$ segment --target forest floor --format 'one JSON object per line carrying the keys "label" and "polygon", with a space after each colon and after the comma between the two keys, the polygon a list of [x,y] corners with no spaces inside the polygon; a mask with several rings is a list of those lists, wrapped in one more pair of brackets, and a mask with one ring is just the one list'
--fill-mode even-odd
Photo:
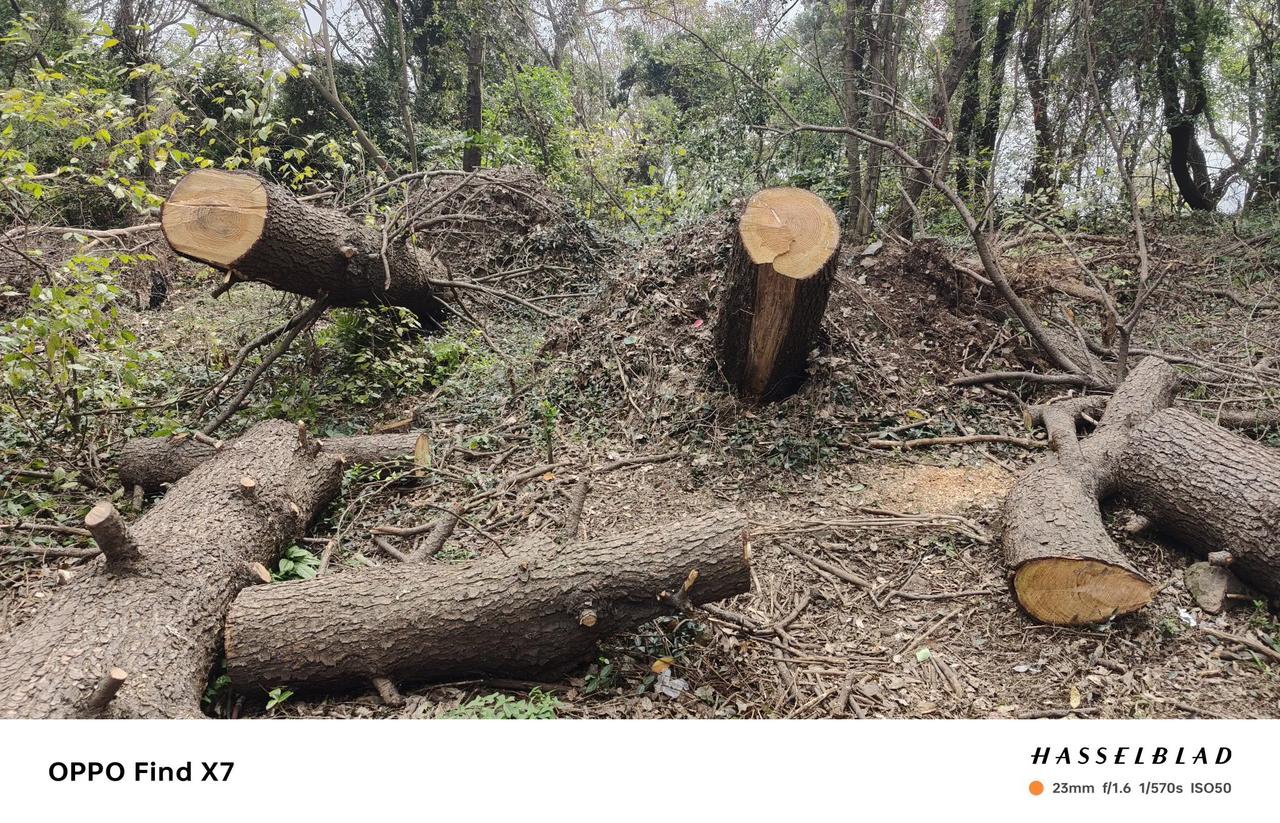
{"label": "forest floor", "polygon": [[[355,403],[317,388],[334,352],[321,331],[303,344],[243,415],[320,416],[324,433],[346,433],[409,421],[432,440],[428,469],[352,469],[341,498],[313,529],[309,550],[339,539],[330,575],[386,561],[368,533],[377,524],[417,525],[473,489],[537,464],[556,464],[470,517],[501,541],[563,526],[567,491],[588,468],[627,456],[656,458],[596,479],[585,507],[581,535],[606,535],[730,504],[752,521],[753,589],[710,613],[660,620],[603,645],[597,663],[549,683],[476,682],[405,689],[406,708],[387,709],[374,694],[295,696],[272,713],[285,716],[463,716],[479,712],[476,697],[501,692],[527,706],[552,694],[560,717],[1280,717],[1280,665],[1200,631],[1204,625],[1242,636],[1280,638],[1280,617],[1260,603],[1240,602],[1218,617],[1198,610],[1181,581],[1190,557],[1176,547],[1114,531],[1138,567],[1161,587],[1152,604],[1134,615],[1080,630],[1038,626],[1011,598],[998,542],[1000,505],[1018,470],[1041,454],[1042,438],[1023,423],[1022,402],[1051,396],[1043,389],[1007,385],[995,391],[947,386],[958,374],[1026,363],[1028,355],[995,304],[951,264],[965,254],[942,240],[878,248],[845,247],[819,353],[802,390],[782,403],[746,406],[727,393],[714,369],[711,338],[718,284],[733,227],[726,212],[639,249],[603,250],[564,267],[525,275],[518,287],[524,295],[571,295],[543,303],[563,317],[549,323],[518,310],[480,309],[484,335],[459,322],[443,334],[466,351],[436,386]],[[1182,402],[1210,416],[1215,408],[1267,408],[1280,402],[1280,326],[1275,251],[1236,236],[1228,223],[1156,225],[1153,264],[1170,270],[1142,325],[1143,344],[1212,364],[1188,367]],[[123,311],[121,319],[186,375],[210,370],[209,340],[244,340],[287,314],[290,302],[259,286],[240,287],[213,303],[208,280],[184,265],[161,311]],[[1047,317],[1069,316],[1090,332],[1098,328],[1097,312],[1059,287],[1077,282],[1074,259],[1051,238],[1006,252],[1013,278]],[[8,562],[0,609],[0,630],[28,618],[38,600],[56,595],[55,562]],[[1036,441],[1033,447],[990,444],[913,449],[885,448],[884,440],[994,433]],[[1082,258],[1131,269],[1131,251],[1121,237],[1075,241]],[[460,562],[494,550],[486,538],[461,528],[432,562]],[[265,696],[216,694],[213,714],[261,714]],[[69,518],[78,502],[70,496],[56,510]],[[1125,510],[1109,506],[1108,523],[1123,522]]]}

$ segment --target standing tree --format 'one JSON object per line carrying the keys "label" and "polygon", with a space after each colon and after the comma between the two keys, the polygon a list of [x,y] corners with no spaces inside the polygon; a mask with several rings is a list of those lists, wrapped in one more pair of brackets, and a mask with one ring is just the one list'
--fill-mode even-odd
{"label": "standing tree", "polygon": [[[949,148],[949,141],[946,129],[951,101],[972,58],[976,45],[971,35],[971,25],[973,0],[956,0],[952,5],[951,46],[948,62],[938,75],[932,91],[932,102],[916,156],[922,166],[932,168],[944,158]],[[907,175],[899,204],[891,221],[893,230],[906,237],[912,236],[917,201],[928,185],[928,178],[917,170]]]}
{"label": "standing tree", "polygon": [[1170,169],[1182,198],[1192,210],[1211,211],[1216,208],[1218,199],[1211,180],[1205,155],[1197,137],[1197,125],[1209,106],[1204,71],[1205,52],[1210,38],[1211,19],[1199,9],[1199,0],[1157,0],[1155,7],[1159,36],[1157,47],[1157,74],[1164,111],[1165,127],[1170,139]]}

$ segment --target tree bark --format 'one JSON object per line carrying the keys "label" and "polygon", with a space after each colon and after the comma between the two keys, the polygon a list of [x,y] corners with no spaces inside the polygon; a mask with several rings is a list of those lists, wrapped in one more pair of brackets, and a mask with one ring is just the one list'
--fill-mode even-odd
{"label": "tree bark", "polygon": [[976,173],[974,165],[977,149],[981,95],[981,73],[982,47],[987,21],[983,2],[976,0],[971,8],[969,37],[973,44],[969,51],[968,60],[962,75],[962,89],[961,102],[955,130],[955,139],[958,149],[955,159],[956,190],[963,195],[973,195]]}
{"label": "tree bark", "polygon": [[[916,157],[924,167],[930,168],[944,159],[950,145],[946,135],[949,109],[965,68],[969,64],[976,45],[971,36],[971,11],[973,0],[955,0],[952,4],[953,30],[951,53],[947,64],[938,77],[933,89],[933,105],[928,115],[934,129],[925,128]],[[908,173],[903,183],[903,193],[892,219],[893,230],[907,238],[912,237],[916,206],[928,182],[924,174]]]}
{"label": "tree bark", "polygon": [[229,282],[256,281],[286,291],[319,299],[327,296],[330,305],[390,304],[412,310],[426,326],[433,325],[442,316],[443,306],[433,292],[430,279],[442,276],[442,269],[432,254],[403,240],[388,240],[381,231],[340,212],[308,205],[281,187],[250,173],[203,169],[191,173],[181,180],[163,206],[161,222],[166,239],[178,254],[228,272]]}
{"label": "tree bark", "polygon": [[[296,426],[273,420],[258,425],[187,476],[127,531],[139,556],[123,568],[96,559],[40,611],[0,640],[0,717],[74,717],[97,712],[94,693],[115,668],[129,673],[103,712],[117,717],[189,717],[199,715],[199,703],[221,638],[226,611],[238,591],[253,579],[246,571],[253,563],[272,564],[281,549],[302,535],[308,522],[339,490],[342,464],[330,456],[299,447]],[[255,479],[255,494],[245,494],[240,483],[246,476]]]}
{"label": "tree bark", "polygon": [[[1166,130],[1170,137],[1170,169],[1180,194],[1191,209],[1199,211],[1213,211],[1217,205],[1212,189],[1205,158],[1196,134],[1197,120],[1207,107],[1207,94],[1203,74],[1203,50],[1207,42],[1194,4],[1179,0],[1180,10],[1171,9],[1168,0],[1159,0],[1155,8],[1161,32],[1157,57],[1157,76],[1163,102]],[[1183,72],[1179,62],[1181,58],[1185,63],[1186,101],[1180,99]],[[1178,24],[1179,11],[1185,19],[1188,36],[1185,43]]]}
{"label": "tree bark", "polygon": [[[147,437],[130,439],[123,445],[117,463],[119,478],[126,489],[140,487],[149,492],[153,492],[184,477],[219,453],[221,447],[198,441],[184,434],[172,437]],[[419,437],[418,433],[362,435],[338,438],[322,438],[317,441],[322,451],[338,457],[346,464],[370,464],[388,461],[413,455]]]}
{"label": "tree bark", "polygon": [[[874,0],[847,0],[843,24],[845,40],[843,53],[845,74],[843,91],[846,125],[853,129],[859,126],[865,109],[864,99],[860,91],[865,88],[865,65],[868,25]],[[845,149],[847,173],[846,226],[854,230],[861,203],[863,188],[861,159],[862,141],[849,134],[845,140]]]}
{"label": "tree bark", "polygon": [[1134,427],[1171,404],[1178,377],[1170,366],[1154,357],[1141,362],[1112,396],[1098,430],[1082,442],[1076,439],[1076,415],[1052,405],[1039,412],[1056,453],[1034,465],[1018,478],[1005,501],[1003,542],[1007,564],[1014,570],[1013,589],[1018,602],[1038,621],[1063,625],[1086,625],[1135,611],[1148,603],[1153,593],[1151,583],[1130,564],[1103,525],[1100,502],[1118,490],[1120,456]]}
{"label": "tree bark", "polygon": [[595,657],[599,640],[689,605],[717,601],[750,589],[749,554],[745,518],[731,510],[722,510],[638,532],[555,548],[550,538],[528,541],[506,558],[485,559],[464,565],[406,564],[248,589],[234,602],[226,624],[226,670],[238,688],[363,689],[375,676],[410,683],[481,677],[527,678],[554,675]]}
{"label": "tree bark", "polygon": [[1024,184],[1024,193],[1033,197],[1038,196],[1045,198],[1049,203],[1056,201],[1058,188],[1055,177],[1057,147],[1050,121],[1048,106],[1049,86],[1048,71],[1043,53],[1046,26],[1053,7],[1053,0],[1034,0],[1028,13],[1020,57],[1031,107],[1034,138],[1033,154],[1030,174]]}
{"label": "tree bark", "polygon": [[980,203],[986,198],[988,187],[994,176],[995,150],[1000,128],[1003,92],[1005,83],[1005,68],[1011,36],[1017,12],[1017,4],[1008,0],[1000,5],[995,25],[995,34],[992,49],[988,96],[984,111],[982,125],[978,134],[975,154],[976,162],[974,181],[974,199]]}
{"label": "tree bark", "polygon": [[462,167],[464,171],[475,171],[481,166],[482,152],[479,141],[483,125],[483,86],[484,34],[478,30],[471,33],[467,46],[466,110],[464,117],[463,129],[467,134],[467,141],[463,152]]}
{"label": "tree bark", "polygon": [[[874,95],[871,101],[869,130],[872,135],[881,138],[887,137],[887,125],[897,97],[897,56],[898,50],[896,30],[896,0],[882,0],[878,14],[868,16],[868,36],[871,40],[869,59],[870,69],[874,76],[870,85]],[[874,226],[880,185],[883,148],[875,144],[868,145],[860,206],[854,229],[854,239],[861,241],[869,237]]]}
{"label": "tree bark", "polygon": [[821,198],[801,189],[765,189],[750,199],[742,215],[724,291],[716,333],[721,368],[728,381],[745,397],[767,400],[783,398],[793,392],[802,381],[808,354],[816,341],[838,262],[839,226],[836,216]]}
{"label": "tree bark", "polygon": [[1223,549],[1232,555],[1231,569],[1239,578],[1272,597],[1280,597],[1280,451],[1235,434],[1181,409],[1166,409],[1136,428],[1120,460],[1123,492],[1136,511],[1148,517],[1154,529],[1169,536],[1201,557]]}

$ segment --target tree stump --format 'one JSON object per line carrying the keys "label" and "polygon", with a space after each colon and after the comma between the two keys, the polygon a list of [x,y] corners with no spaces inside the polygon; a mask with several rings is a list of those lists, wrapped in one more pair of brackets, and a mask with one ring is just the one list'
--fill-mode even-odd
{"label": "tree stump", "polygon": [[840,231],[836,215],[818,195],[794,187],[761,190],[749,200],[740,219],[716,334],[720,367],[727,380],[741,396],[762,400],[779,399],[793,393],[802,381],[809,353],[816,343],[837,266]]}
{"label": "tree stump", "polygon": [[327,297],[330,305],[388,304],[413,310],[425,326],[436,324],[444,309],[431,288],[430,279],[441,275],[443,270],[432,254],[402,239],[387,238],[382,231],[344,213],[307,204],[285,189],[251,173],[201,169],[184,176],[163,205],[161,223],[166,240],[178,254],[227,272],[229,283],[245,281],[262,282],[278,289],[314,298]]}

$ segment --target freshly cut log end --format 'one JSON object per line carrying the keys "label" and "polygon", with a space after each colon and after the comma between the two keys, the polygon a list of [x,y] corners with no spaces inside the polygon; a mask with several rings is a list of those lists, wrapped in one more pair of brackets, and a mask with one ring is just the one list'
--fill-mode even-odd
{"label": "freshly cut log end", "polygon": [[1129,569],[1096,560],[1052,557],[1031,561],[1021,566],[1015,574],[1013,584],[1019,602],[1034,619],[1056,625],[1084,625],[1103,622],[1117,616],[1135,612],[1151,601],[1154,587],[1146,579]]}
{"label": "freshly cut log end", "polygon": [[262,180],[254,176],[210,169],[194,171],[181,180],[165,203],[162,212],[162,226],[166,239],[179,254],[204,261],[220,268],[232,268],[254,245],[262,236],[266,225],[268,198]]}
{"label": "freshly cut log end", "polygon": [[167,242],[181,255],[228,272],[228,284],[249,280],[339,306],[382,304],[403,307],[415,313],[426,328],[436,327],[446,310],[432,290],[431,280],[445,271],[430,251],[412,245],[406,237],[389,242],[381,230],[343,212],[314,206],[297,198],[292,192],[251,173],[203,169],[192,172],[177,185],[162,209],[161,223]]}
{"label": "freshly cut log end", "polygon": [[839,223],[834,213],[822,198],[806,190],[795,188],[773,188],[760,191],[750,199],[741,218],[739,230],[743,244],[755,265],[770,265],[774,272],[784,277],[799,280],[810,279],[820,272],[838,248],[840,239]]}
{"label": "freshly cut log end", "polygon": [[802,380],[809,352],[816,343],[836,269],[840,232],[836,215],[820,197],[798,188],[765,189],[750,199],[740,220],[735,250],[731,258],[716,335],[721,368],[727,380],[743,396],[765,400],[779,399],[793,393]]}
{"label": "freshly cut log end", "polygon": [[1043,622],[1060,625],[1086,625],[1137,611],[1154,596],[1154,586],[1135,569],[1103,525],[1101,503],[1118,489],[1120,456],[1135,427],[1171,403],[1178,377],[1171,367],[1154,357],[1139,362],[1108,403],[1104,417],[1093,435],[1079,442],[1072,414],[1041,413],[1057,451],[1028,468],[1017,480],[1005,500],[1003,545],[1007,564],[1014,570],[1013,588],[1016,598],[1032,617]]}

